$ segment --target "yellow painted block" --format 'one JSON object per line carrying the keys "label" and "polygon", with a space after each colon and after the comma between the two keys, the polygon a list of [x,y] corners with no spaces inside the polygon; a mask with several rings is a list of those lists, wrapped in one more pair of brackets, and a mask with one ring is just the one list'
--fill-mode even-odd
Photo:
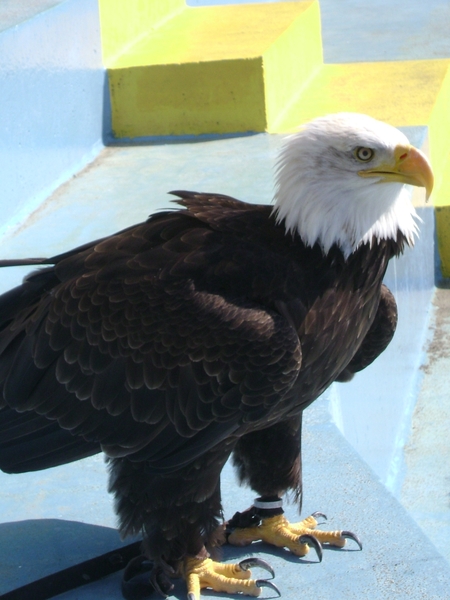
{"label": "yellow painted block", "polygon": [[435,208],[436,214],[436,228],[439,252],[441,263],[441,270],[442,276],[447,278],[450,277],[450,206],[440,206]]}
{"label": "yellow painted block", "polygon": [[261,58],[235,60],[165,65],[142,66],[125,69],[116,69],[110,72],[110,86],[112,98],[112,110],[113,128],[116,136],[130,138],[148,135],[170,135],[229,132],[234,131],[264,131],[265,125],[264,90],[261,75]]}
{"label": "yellow painted block", "polygon": [[218,6],[185,9],[138,41],[108,63],[112,108],[113,131],[117,137],[132,137],[159,135],[264,131],[323,62],[318,1],[304,2],[284,2],[275,4]]}
{"label": "yellow painted block", "polygon": [[306,12],[314,2],[284,2],[273,4],[259,4],[213,6],[197,8],[187,8],[163,24],[130,48],[114,62],[114,66],[120,68],[140,65],[203,62],[242,58],[242,59],[260,56],[292,25],[293,21]]}
{"label": "yellow painted block", "polygon": [[430,147],[430,157],[435,175],[435,188],[438,192],[432,196],[435,206],[446,206],[450,205],[450,162],[449,158],[450,146],[450,61],[442,61],[447,63],[448,66],[440,88],[436,96],[435,103],[430,117],[427,122]]}
{"label": "yellow painted block", "polygon": [[332,64],[324,65],[297,99],[272,131],[281,132],[293,131],[302,123],[320,115],[341,111],[362,112],[397,126],[407,126],[428,125],[443,85],[447,78],[450,61],[437,59],[428,61],[378,62],[370,63]]}
{"label": "yellow painted block", "polygon": [[323,54],[321,38],[319,4],[315,1],[303,12],[302,17],[295,19],[292,23],[263,54],[263,62],[266,108],[267,130],[276,130],[276,124],[289,109],[291,104],[323,65]]}

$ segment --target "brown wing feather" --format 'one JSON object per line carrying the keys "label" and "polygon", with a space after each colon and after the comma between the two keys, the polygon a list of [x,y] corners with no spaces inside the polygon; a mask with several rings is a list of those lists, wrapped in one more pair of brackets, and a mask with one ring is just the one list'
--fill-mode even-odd
{"label": "brown wing feather", "polygon": [[[234,233],[236,226],[232,221],[227,231],[219,231],[190,211],[163,213],[138,226],[59,257],[42,282],[43,274],[36,275],[7,297],[0,343],[4,350],[2,370],[3,397],[7,406],[19,411],[34,411],[59,423],[61,427],[91,444],[101,444],[108,454],[149,460],[156,469],[173,469],[194,458],[225,437],[274,410],[277,398],[290,388],[297,377],[301,362],[300,344],[294,328],[274,308],[263,303],[263,272],[268,279],[278,276],[281,258]],[[249,207],[259,220],[268,219],[260,210]],[[229,199],[236,212],[249,208]],[[214,215],[224,212],[214,204],[209,207]],[[11,308],[17,297],[22,301]]]}
{"label": "brown wing feather", "polygon": [[[160,213],[144,223],[53,258],[55,265],[36,274],[0,299],[0,380],[5,408],[0,414],[0,441],[3,416],[11,410],[34,412],[59,424],[63,432],[55,442],[53,455],[34,465],[60,463],[62,449],[70,446],[68,435],[79,437],[80,445],[70,451],[71,461],[88,444],[92,453],[101,446],[110,456],[148,461],[155,471],[173,470],[190,462],[229,436],[237,437],[287,418],[295,417],[333,381],[364,368],[384,349],[393,333],[393,300],[386,288],[379,288],[389,259],[399,251],[399,243],[383,242],[359,249],[346,262],[338,248],[332,248],[326,257],[318,246],[308,248],[274,221],[270,207],[245,204],[225,196],[179,192],[184,209]],[[30,424],[25,418],[17,425],[17,464],[29,464],[29,457],[21,457],[20,427],[29,434]],[[0,467],[5,468],[0,443]],[[33,443],[38,444],[40,422]],[[8,460],[6,467],[14,471],[15,465]]]}

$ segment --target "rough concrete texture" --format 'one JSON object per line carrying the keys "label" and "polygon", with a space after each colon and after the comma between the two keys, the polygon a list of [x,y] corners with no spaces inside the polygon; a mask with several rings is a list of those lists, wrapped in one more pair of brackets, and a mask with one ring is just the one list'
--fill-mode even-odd
{"label": "rough concrete texture", "polygon": [[450,561],[450,474],[450,402],[449,393],[450,359],[450,284],[447,282],[436,289],[433,304],[433,318],[430,329],[430,340],[426,354],[426,361],[423,367],[424,374],[413,416],[410,436],[404,451],[406,469],[400,497],[402,503],[443,555]]}
{"label": "rough concrete texture", "polygon": [[65,0],[2,0],[0,3],[0,32],[20,24],[27,20],[31,19],[37,15],[50,9],[64,1]]}

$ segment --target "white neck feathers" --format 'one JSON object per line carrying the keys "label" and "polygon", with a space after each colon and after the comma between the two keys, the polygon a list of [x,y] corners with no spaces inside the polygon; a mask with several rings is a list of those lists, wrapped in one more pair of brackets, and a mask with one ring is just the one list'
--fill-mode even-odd
{"label": "white neck feathers", "polygon": [[[288,138],[281,152],[277,168],[274,212],[278,222],[284,222],[287,232],[298,232],[305,245],[312,246],[318,242],[326,254],[335,243],[339,246],[346,258],[362,244],[371,244],[373,240],[397,239],[398,231],[404,235],[408,244],[412,245],[418,232],[416,212],[410,201],[410,191],[400,182],[381,182],[376,178],[371,179],[359,177],[356,167],[351,163],[348,150],[324,145],[324,137],[307,135],[302,131]],[[399,134],[401,141],[407,140],[398,130],[394,130]]]}

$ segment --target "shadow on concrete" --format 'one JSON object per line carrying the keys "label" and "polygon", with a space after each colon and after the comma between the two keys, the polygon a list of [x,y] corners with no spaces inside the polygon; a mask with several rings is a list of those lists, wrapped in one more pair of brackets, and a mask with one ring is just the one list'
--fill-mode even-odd
{"label": "shadow on concrete", "polygon": [[112,528],[72,521],[57,519],[32,519],[16,522],[0,523],[0,595],[47,576],[115,549],[123,545],[116,530]]}

